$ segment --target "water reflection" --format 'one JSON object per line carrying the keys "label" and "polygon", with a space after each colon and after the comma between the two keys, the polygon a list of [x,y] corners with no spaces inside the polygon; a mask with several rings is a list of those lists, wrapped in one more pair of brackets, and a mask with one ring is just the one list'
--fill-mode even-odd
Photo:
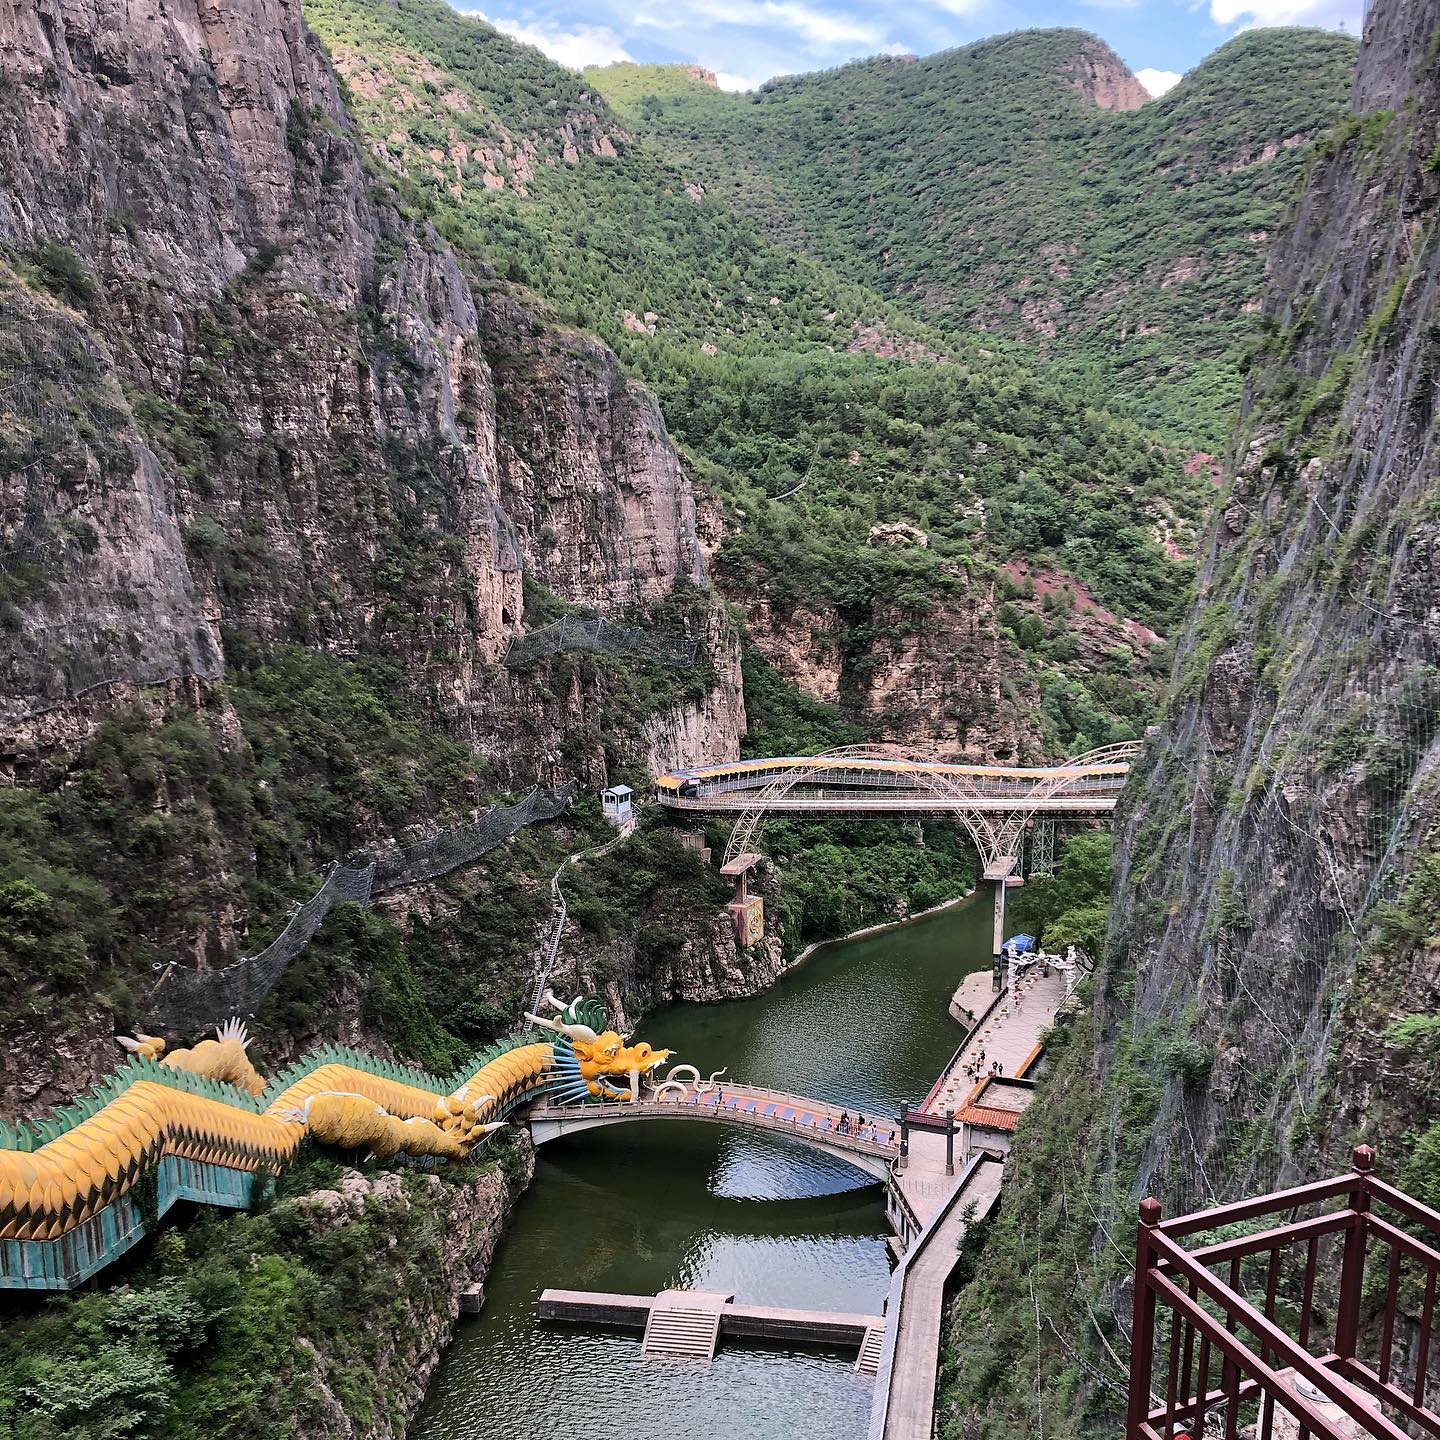
{"label": "water reflection", "polygon": [[[730,1346],[710,1365],[642,1359],[637,1336],[536,1323],[537,1296],[546,1285],[646,1294],[674,1285],[724,1290],[754,1303],[877,1312],[889,1273],[881,1188],[848,1166],[790,1141],[727,1132],[720,1127],[656,1121],[590,1132],[547,1145],[491,1271],[484,1314],[459,1326],[412,1434],[419,1440],[525,1440],[573,1434],[579,1424],[684,1440],[760,1440],[799,1433],[829,1440],[854,1440],[863,1435],[873,1381],[853,1375],[851,1354]],[[959,1038],[945,1006],[961,974],[988,964],[989,916],[982,902],[950,910],[895,931],[829,948],[764,996],[718,1006],[671,1006],[647,1018],[640,1036],[670,1047],[704,1073],[725,1066],[737,1077],[887,1115],[924,1093]]]}

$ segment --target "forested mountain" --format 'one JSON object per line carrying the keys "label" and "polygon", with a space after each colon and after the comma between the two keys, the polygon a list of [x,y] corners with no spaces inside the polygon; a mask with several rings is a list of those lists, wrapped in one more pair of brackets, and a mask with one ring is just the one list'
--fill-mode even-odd
{"label": "forested mountain", "polygon": [[694,183],[753,217],[766,233],[895,300],[906,312],[943,330],[973,328],[1015,337],[1067,361],[1161,432],[1218,448],[1234,412],[1246,344],[1254,337],[1266,246],[1299,182],[1308,143],[1341,108],[1355,57],[1352,39],[1318,31],[1254,31],[1230,41],[1162,98],[1150,101],[1108,46],[1081,31],[1025,31],[924,58],[879,58],[812,75],[780,79],[747,96],[721,92],[684,67],[617,65],[586,74],[639,134],[654,139]]}
{"label": "forested mountain", "polygon": [[[271,1073],[312,1042],[341,1042],[443,1070],[514,1025],[551,959],[557,988],[601,995],[620,1028],[663,1001],[753,995],[805,944],[967,890],[978,866],[958,831],[935,826],[923,846],[868,818],[781,830],[761,941],[738,942],[719,875],[655,813],[615,849],[594,792],[688,761],[882,739],[950,757],[1041,760],[1143,732],[1159,706],[1170,639],[1191,620],[1172,713],[1177,773],[1197,768],[1226,696],[1201,707],[1195,675],[1228,644],[1261,733],[1283,656],[1263,618],[1301,615],[1337,562],[1292,591],[1270,569],[1287,503],[1366,467],[1341,434],[1351,384],[1413,313],[1392,272],[1359,330],[1272,298],[1256,363],[1278,407],[1225,511],[1246,543],[1205,574],[1213,602],[1265,612],[1243,627],[1190,607],[1196,554],[1218,478],[1208,445],[1233,394],[1266,242],[1316,135],[1338,109],[1349,41],[1305,34],[1237,40],[1165,100],[1142,105],[1134,82],[1098,42],[1062,31],[1007,38],[927,61],[879,60],[729,98],[664,71],[580,77],[438,0],[169,1],[159,8],[38,0],[0,8],[0,992],[0,1107],[6,1121],[70,1101],[113,1067],[116,1032],[150,1026],[160,985],[267,953],[327,876],[432,845],[536,787],[578,785],[576,803],[481,853],[330,912],[254,1004],[254,1062]],[[0,1433],[34,1440],[301,1434],[309,1440],[398,1435],[415,1412],[463,1291],[481,1277],[528,1158],[523,1142],[456,1173],[377,1177],[374,1194],[340,1196],[332,1160],[297,1166],[270,1211],[179,1226],[138,1251],[124,1277],[0,1326]],[[1140,829],[1179,864],[1186,817],[1236,819],[1288,774],[1261,755],[1196,796],[1152,753],[1164,814],[1128,822],[1126,865]],[[512,643],[579,609],[693,647],[694,664],[565,650],[513,664]],[[1399,132],[1361,120],[1325,142],[1347,165],[1385,154]],[[1167,945],[1168,888],[1128,916],[1137,945]],[[1195,1076],[1174,1024],[1140,1060]],[[1333,760],[1347,774],[1360,757],[1336,692]],[[1081,1083],[1069,1117],[1088,1126],[1116,1096]],[[993,1365],[1004,1375],[1028,1337],[996,1329]],[[1215,863],[1260,877],[1264,866],[1237,841]],[[967,1405],[1024,1408],[970,1378]],[[1306,339],[1312,322],[1344,350],[1332,365]],[[1214,876],[1216,935],[1239,919]],[[1434,163],[1409,167],[1433,197]]]}
{"label": "forested mountain", "polygon": [[[648,140],[650,102],[615,112],[586,81],[435,0],[311,0],[306,17],[329,49],[375,159],[455,245],[487,260],[571,322],[596,329],[654,390],[698,481],[717,499],[708,531],[719,585],[748,610],[751,640],[783,671],[869,727],[956,753],[1052,753],[1132,733],[1155,680],[1143,678],[1150,646],[1178,617],[1193,527],[1210,491],[1208,462],[1107,409],[1115,381],[1100,365],[1056,375],[1009,342],[961,335],[959,309],[926,309],[833,243],[805,258],[801,232],[838,236],[843,228],[814,194],[780,177],[796,213],[748,213],[747,192],[707,180],[663,131]],[[963,99],[954,66],[995,66],[1014,102],[990,115],[987,146],[1058,156],[1076,178],[1117,144],[1112,128],[1130,118],[1099,109],[1093,97],[1134,96],[1135,83],[1092,43],[1058,31],[923,63]],[[1234,86],[1259,88],[1217,136],[1194,139],[1206,154],[1261,156],[1274,130],[1301,139],[1338,105],[1338,85],[1282,73],[1271,82],[1248,44],[1219,66]],[[1234,225],[1274,213],[1290,163],[1259,162],[1222,175],[1217,161],[1196,182],[1224,194]],[[1258,240],[1241,243],[1220,308],[1239,309],[1259,286]],[[1201,76],[1168,109],[1177,130],[1203,130],[1196,112],[1230,105],[1225,86],[1213,97]],[[858,107],[885,107],[886,61],[840,71]],[[1023,161],[1019,183],[1068,215],[1076,196],[1051,183],[1054,161]],[[1174,214],[1142,216],[1104,243],[1128,252],[1137,223],[1157,233],[1156,245],[1195,246],[1166,229]],[[1153,291],[1193,328],[1215,307],[1183,286]],[[1128,217],[1152,137],[1130,133],[1130,187],[1112,205]],[[729,115],[781,115],[781,107],[722,96],[682,80]],[[1337,74],[1346,42],[1305,36],[1321,75]],[[955,246],[941,242],[913,262],[946,284]],[[906,223],[903,202],[866,202],[870,227]],[[1233,392],[1235,335],[1222,342],[1225,394]],[[1008,273],[1035,270],[1023,243],[1012,242]],[[1187,363],[1183,384],[1206,387],[1211,370]],[[808,95],[836,77],[793,82]],[[1036,116],[1052,139],[1034,147]],[[945,110],[912,121],[950,124]],[[1033,224],[1061,234],[1037,208]],[[1075,265],[1094,280],[1100,260]],[[875,675],[902,671],[887,687]]]}

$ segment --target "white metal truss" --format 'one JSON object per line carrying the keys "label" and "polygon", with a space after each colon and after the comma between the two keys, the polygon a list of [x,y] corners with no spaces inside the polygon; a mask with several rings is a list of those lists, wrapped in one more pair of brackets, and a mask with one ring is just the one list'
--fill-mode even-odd
{"label": "white metal truss", "polygon": [[[1128,765],[1139,751],[1138,741],[1099,748],[1049,769],[992,767],[938,767],[891,744],[842,747],[796,761],[754,793],[734,826],[725,851],[725,863],[755,849],[767,813],[798,785],[821,785],[828,779],[842,784],[849,760],[895,760],[905,768],[899,772],[907,784],[929,797],[925,807],[950,812],[965,827],[980,854],[988,877],[1002,876],[1014,868],[1024,830],[1042,804],[1064,798],[1064,792],[1094,772],[1113,774],[1116,765]],[[813,808],[826,809],[823,799]]]}

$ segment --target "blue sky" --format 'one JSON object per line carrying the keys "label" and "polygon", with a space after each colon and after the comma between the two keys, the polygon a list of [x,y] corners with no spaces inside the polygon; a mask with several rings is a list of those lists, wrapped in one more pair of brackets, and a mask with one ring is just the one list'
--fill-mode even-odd
{"label": "blue sky", "polygon": [[1155,94],[1241,29],[1258,25],[1313,24],[1359,32],[1362,0],[913,0],[893,5],[874,0],[485,0],[479,5],[453,0],[459,9],[475,14],[573,68],[622,60],[697,63],[716,72],[725,88],[747,89],[777,75],[825,68],[881,52],[926,54],[1015,29],[1063,25],[1089,29],[1105,38]]}

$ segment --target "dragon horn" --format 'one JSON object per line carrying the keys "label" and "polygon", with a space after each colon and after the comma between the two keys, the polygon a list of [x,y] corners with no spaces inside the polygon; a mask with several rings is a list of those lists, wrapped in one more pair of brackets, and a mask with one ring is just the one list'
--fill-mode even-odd
{"label": "dragon horn", "polygon": [[143,1049],[143,1042],[138,1039],[127,1036],[116,1036],[115,1039],[117,1044],[124,1048],[128,1053],[136,1053]]}
{"label": "dragon horn", "polygon": [[565,1035],[573,1041],[593,1042],[598,1039],[597,1033],[589,1027],[581,1024],[568,1024],[551,1020],[526,1012],[525,1018],[532,1023]]}

